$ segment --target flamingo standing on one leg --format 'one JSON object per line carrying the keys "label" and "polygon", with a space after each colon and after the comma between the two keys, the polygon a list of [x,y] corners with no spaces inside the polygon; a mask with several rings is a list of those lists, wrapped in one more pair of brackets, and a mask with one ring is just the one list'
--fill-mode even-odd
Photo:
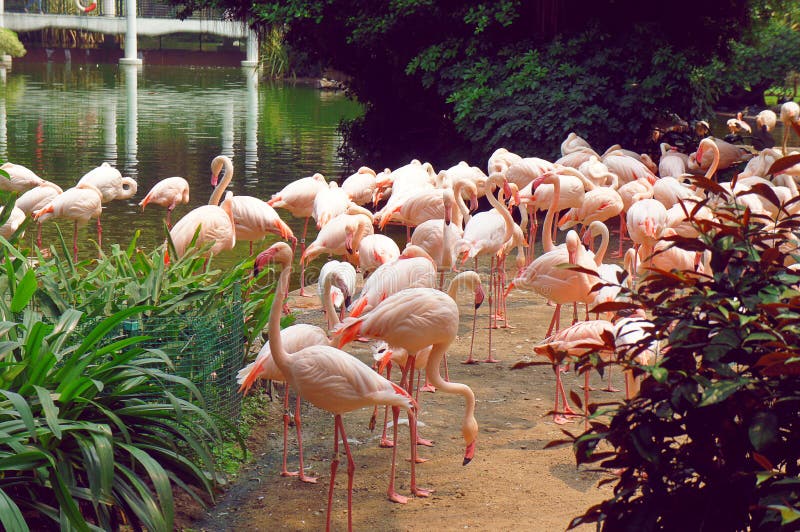
{"label": "flamingo standing on one leg", "polygon": [[[102,192],[96,187],[88,183],[79,184],[54,197],[47,205],[34,212],[34,221],[43,222],[52,217],[57,218],[65,218],[74,220],[73,247],[73,257],[76,262],[78,255],[77,235],[78,227],[86,224],[92,218],[99,218],[102,211]],[[100,228],[98,223],[98,242],[100,239]]]}
{"label": "flamingo standing on one leg", "polygon": [[[285,243],[278,242],[262,253],[255,259],[255,265],[259,268],[269,260],[275,260],[280,267],[281,271],[271,309],[269,323],[269,346],[276,364],[299,395],[316,406],[335,415],[334,445],[334,458],[331,463],[331,476],[328,494],[326,530],[330,530],[335,477],[339,461],[338,455],[340,434],[347,455],[348,469],[348,530],[352,530],[352,494],[355,466],[344,429],[342,415],[353,410],[378,404],[392,406],[396,433],[397,419],[401,408],[408,412],[412,443],[416,438],[416,427],[414,401],[406,391],[379,375],[360,360],[338,349],[328,346],[311,346],[289,355],[283,345],[280,332],[280,316],[290,278],[293,255],[291,248]],[[414,495],[424,497],[429,495],[429,491],[419,488],[416,484],[415,466],[416,460],[416,446],[411,444],[411,490]],[[393,455],[388,493],[390,500],[401,503],[407,502],[407,498],[399,495],[394,489],[396,446]]]}
{"label": "flamingo standing on one leg", "polygon": [[[123,177],[121,172],[105,161],[100,166],[96,167],[85,174],[78,181],[77,185],[87,184],[92,185],[98,189],[101,193],[101,200],[103,204],[107,203],[114,200],[122,200],[131,198],[136,194],[138,187],[136,180],[129,177]],[[98,246],[102,249],[102,229],[100,215],[97,215]]]}
{"label": "flamingo standing on one leg", "polygon": [[190,191],[188,182],[182,177],[175,176],[163,179],[155,184],[139,204],[143,211],[148,204],[153,203],[167,208],[166,224],[168,231],[171,227],[171,213],[178,204],[188,204],[190,199]]}

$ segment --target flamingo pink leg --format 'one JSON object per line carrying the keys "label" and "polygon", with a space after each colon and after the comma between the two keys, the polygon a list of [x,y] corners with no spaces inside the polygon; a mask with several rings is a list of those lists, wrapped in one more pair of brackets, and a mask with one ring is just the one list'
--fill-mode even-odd
{"label": "flamingo pink leg", "polygon": [[[317,483],[317,478],[305,475],[304,462],[301,419],[300,412],[301,400],[300,396],[297,396],[296,401],[295,414],[294,418],[295,422],[297,437],[299,452],[298,451],[299,457],[299,480],[306,483]],[[287,388],[289,387],[287,383]]]}
{"label": "flamingo pink leg", "polygon": [[491,264],[490,280],[489,303],[489,317],[490,323],[488,337],[489,335],[489,342],[488,357],[483,361],[489,363],[496,363],[500,361],[493,357],[492,350],[492,311],[493,299],[492,294],[494,290],[493,287],[495,280],[496,271],[495,266],[495,257],[492,255]]}
{"label": "flamingo pink leg", "polygon": [[77,219],[74,223],[74,228],[73,247],[74,261],[77,262],[78,258],[78,247],[77,240],[78,226]]}
{"label": "flamingo pink leg", "polygon": [[[305,265],[301,260],[301,270],[300,289],[299,296],[307,296],[308,294],[304,291],[305,285]],[[303,256],[306,248],[306,239],[307,229],[309,221],[309,217],[306,217],[305,220],[303,232],[301,240],[301,256]]]}
{"label": "flamingo pink leg", "polygon": [[334,449],[334,458],[331,463],[331,474],[328,498],[326,525],[326,532],[330,532],[331,528],[331,517],[333,497],[333,493],[335,482],[335,477],[339,462],[339,434],[345,449],[348,466],[347,468],[348,476],[348,531],[352,531],[352,492],[355,466],[347,440],[343,425],[341,414],[335,414],[335,420]]}
{"label": "flamingo pink leg", "polygon": [[[407,504],[408,498],[397,493],[394,486],[395,481],[396,463],[397,445],[392,445],[392,461],[390,471],[390,480],[388,488],[388,497],[390,501],[402,504]],[[399,413],[399,407],[392,407],[393,425],[393,440],[397,440]],[[412,459],[412,464],[414,463]]]}
{"label": "flamingo pink leg", "polygon": [[[472,344],[471,346],[470,352],[467,360],[463,361],[462,364],[476,364],[480,362],[473,358]],[[489,306],[490,322],[489,335],[490,353],[491,351],[491,288],[489,294]],[[476,326],[477,314],[477,307],[474,312],[473,319],[473,331],[472,340],[474,344],[474,338]],[[474,269],[477,273],[478,269],[478,260],[476,256]]]}
{"label": "flamingo pink leg", "polygon": [[98,216],[96,226],[97,227],[98,245],[99,250],[102,250],[102,229],[100,216]]}
{"label": "flamingo pink leg", "polygon": [[[556,397],[554,409],[554,422],[558,424],[564,424],[568,422],[568,416],[573,416],[575,413],[568,404],[566,394],[560,374],[561,372],[557,365],[554,366],[554,371],[556,375]],[[559,393],[563,399],[563,404],[564,408],[561,413],[558,409],[558,401]]]}

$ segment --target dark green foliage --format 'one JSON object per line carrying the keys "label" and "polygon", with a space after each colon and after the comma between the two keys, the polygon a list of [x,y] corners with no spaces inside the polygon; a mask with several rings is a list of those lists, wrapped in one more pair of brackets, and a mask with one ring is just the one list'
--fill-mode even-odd
{"label": "dark green foliage", "polygon": [[[676,245],[708,254],[713,273],[652,271],[632,296],[632,305],[651,312],[654,328],[638,347],[619,354],[622,367],[645,375],[639,396],[612,409],[609,416],[594,414],[589,431],[571,438],[578,464],[597,464],[621,472],[614,482],[614,496],[590,509],[571,523],[599,522],[605,530],[774,530],[797,525],[800,518],[800,299],[800,275],[787,267],[797,255],[797,243],[786,236],[800,220],[783,212],[777,224],[756,217],[735,202],[718,209],[717,221],[695,221],[702,234],[697,240],[671,236]],[[632,358],[653,340],[663,343],[662,355],[655,366],[640,367]],[[706,181],[704,188],[723,191],[718,185]],[[587,355],[584,364],[598,359]],[[765,186],[761,193],[771,196]]]}
{"label": "dark green foliage", "polygon": [[[351,76],[351,91],[368,106],[362,132],[351,137],[352,146],[362,154],[362,142],[378,146],[359,162],[379,168],[407,163],[412,157],[431,161],[435,166],[450,165],[469,149],[482,160],[500,145],[526,155],[552,157],[568,131],[574,131],[600,149],[617,142],[632,148],[645,140],[652,122],[672,112],[687,118],[707,117],[712,95],[709,84],[698,76],[698,68],[727,53],[727,40],[747,33],[751,3],[744,0],[672,2],[667,5],[626,0],[611,2],[581,1],[574,2],[530,1],[455,2],[450,0],[352,1],[328,0],[321,2],[300,1],[171,0],[189,11],[208,5],[225,8],[259,26],[287,27],[286,39],[293,48],[308,53],[310,60],[329,65]],[[390,142],[401,147],[394,155],[388,151]]]}

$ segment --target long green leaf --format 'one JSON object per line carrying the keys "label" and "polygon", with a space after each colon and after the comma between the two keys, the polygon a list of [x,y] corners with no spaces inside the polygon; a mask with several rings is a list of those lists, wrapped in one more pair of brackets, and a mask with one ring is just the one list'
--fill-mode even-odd
{"label": "long green leaf", "polygon": [[147,453],[136,446],[120,443],[119,446],[129,452],[133,458],[143,465],[156,491],[167,525],[167,530],[172,530],[174,521],[174,503],[170,481],[163,467]]}
{"label": "long green leaf", "polygon": [[45,420],[48,426],[55,436],[56,438],[61,439],[62,435],[59,417],[59,410],[56,406],[48,390],[39,386],[34,386],[45,416]]}
{"label": "long green leaf", "polygon": [[37,283],[35,270],[29,268],[17,285],[16,289],[11,302],[11,312],[15,313],[20,312],[28,305],[37,288]]}
{"label": "long green leaf", "polygon": [[4,530],[12,531],[25,532],[30,530],[19,508],[11,498],[2,490],[0,490],[0,524],[2,524]]}
{"label": "long green leaf", "polygon": [[12,391],[0,389],[0,393],[6,396],[12,404],[15,410],[15,412],[24,423],[32,438],[36,438],[36,427],[31,409],[24,397]]}

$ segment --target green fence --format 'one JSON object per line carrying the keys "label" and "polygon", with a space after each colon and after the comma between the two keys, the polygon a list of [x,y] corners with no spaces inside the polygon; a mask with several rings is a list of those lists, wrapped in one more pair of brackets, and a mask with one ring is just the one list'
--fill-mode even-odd
{"label": "green fence", "polygon": [[241,395],[237,392],[236,375],[244,360],[245,340],[244,321],[241,288],[237,283],[226,296],[226,300],[210,309],[194,309],[181,314],[165,316],[152,316],[126,321],[123,325],[123,333],[127,335],[145,335],[151,338],[142,343],[142,347],[159,349],[167,354],[174,364],[172,373],[188,379],[198,387],[204,398],[207,411],[229,422],[238,423],[241,410]]}

